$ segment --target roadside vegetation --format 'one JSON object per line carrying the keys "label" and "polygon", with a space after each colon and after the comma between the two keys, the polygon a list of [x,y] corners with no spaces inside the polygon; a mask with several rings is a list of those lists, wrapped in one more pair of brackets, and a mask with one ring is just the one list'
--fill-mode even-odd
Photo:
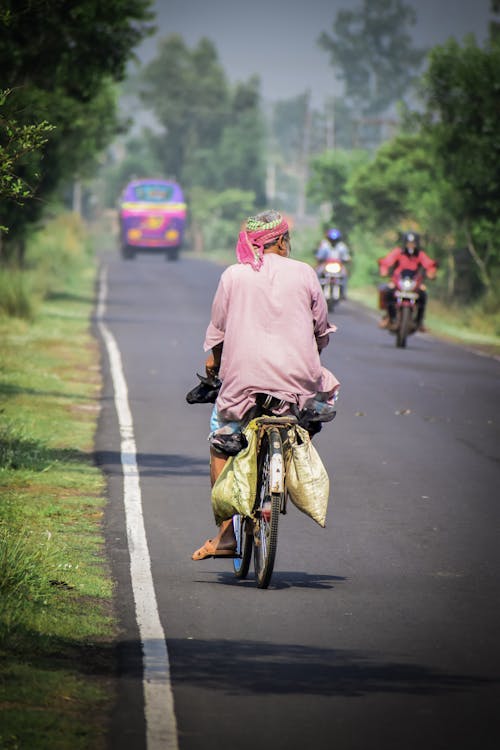
{"label": "roadside vegetation", "polygon": [[0,294],[0,747],[4,750],[99,750],[104,747],[114,693],[114,646],[116,638],[112,580],[104,547],[103,520],[106,482],[94,462],[94,438],[99,410],[100,378],[98,346],[89,329],[95,294],[96,262],[80,215],[90,207],[83,185],[95,173],[102,152],[125,125],[117,108],[118,82],[124,79],[134,46],[153,30],[150,0],[115,0],[111,14],[107,5],[90,0],[51,4],[41,0],[7,0],[0,10]]}
{"label": "roadside vegetation", "polygon": [[48,222],[43,230],[31,236],[26,248],[26,271],[0,269],[0,290],[11,289],[7,303],[1,293],[0,314],[0,743],[1,750],[53,750],[57,748],[104,748],[109,705],[113,698],[114,640],[117,631],[112,606],[112,583],[103,543],[104,477],[94,462],[94,437],[99,410],[100,380],[98,346],[89,329],[94,302],[95,264],[81,220],[65,213]]}

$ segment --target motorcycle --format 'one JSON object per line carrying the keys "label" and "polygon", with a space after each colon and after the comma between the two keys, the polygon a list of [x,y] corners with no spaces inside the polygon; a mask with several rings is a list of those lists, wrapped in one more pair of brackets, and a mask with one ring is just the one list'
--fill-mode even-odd
{"label": "motorcycle", "polygon": [[328,312],[333,312],[337,304],[343,297],[343,284],[346,273],[345,268],[340,260],[328,260],[318,272],[319,279],[328,308]]}
{"label": "motorcycle", "polygon": [[394,291],[395,311],[395,321],[388,329],[391,333],[395,334],[396,338],[395,342],[397,347],[404,348],[406,345],[408,336],[414,333],[418,328],[418,307],[417,302],[419,298],[421,290],[425,288],[423,283],[424,278],[421,272],[405,270],[401,273],[395,285]]}

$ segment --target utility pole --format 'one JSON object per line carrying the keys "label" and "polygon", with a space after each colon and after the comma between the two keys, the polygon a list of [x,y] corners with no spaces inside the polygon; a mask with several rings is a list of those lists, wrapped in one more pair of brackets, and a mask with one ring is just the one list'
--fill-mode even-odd
{"label": "utility pole", "polygon": [[298,220],[304,219],[306,212],[306,187],[309,171],[309,162],[310,144],[312,120],[311,103],[310,105],[311,93],[308,89],[305,96],[305,113],[302,146],[299,169],[299,186],[297,208],[297,216]]}
{"label": "utility pole", "polygon": [[274,203],[276,196],[276,164],[273,160],[269,159],[267,163],[266,172],[266,190],[267,202]]}
{"label": "utility pole", "polygon": [[325,101],[325,110],[326,150],[335,150],[335,96],[327,97]]}
{"label": "utility pole", "polygon": [[82,185],[80,179],[76,177],[73,183],[72,206],[72,210],[80,216],[82,215]]}

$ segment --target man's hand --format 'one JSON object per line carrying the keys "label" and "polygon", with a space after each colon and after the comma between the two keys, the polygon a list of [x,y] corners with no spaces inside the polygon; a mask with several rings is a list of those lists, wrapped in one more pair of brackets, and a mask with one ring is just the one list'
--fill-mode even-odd
{"label": "man's hand", "polygon": [[317,347],[319,353],[328,345],[329,341],[329,334],[325,334],[325,335],[316,338]]}
{"label": "man's hand", "polygon": [[220,368],[221,357],[222,353],[223,343],[216,345],[208,355],[205,364],[205,368],[207,376],[212,377],[217,376]]}
{"label": "man's hand", "polygon": [[218,366],[216,365],[214,357],[211,352],[207,357],[205,364],[205,369],[207,376],[212,377],[218,375]]}

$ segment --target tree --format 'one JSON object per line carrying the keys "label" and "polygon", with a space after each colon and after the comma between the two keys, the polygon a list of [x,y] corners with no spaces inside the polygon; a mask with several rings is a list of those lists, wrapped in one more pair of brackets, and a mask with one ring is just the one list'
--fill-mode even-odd
{"label": "tree", "polygon": [[82,0],[77,3],[43,0],[5,0],[0,17],[0,67],[4,84],[13,92],[3,109],[3,132],[1,143],[5,145],[7,127],[23,128],[45,122],[54,127],[45,144],[39,144],[39,151],[30,150],[16,161],[16,175],[23,185],[36,186],[36,198],[20,206],[15,202],[3,203],[0,209],[0,223],[9,226],[8,244],[21,247],[28,225],[39,217],[46,202],[63,180],[88,173],[96,164],[96,155],[110,140],[120,127],[116,112],[114,82],[123,78],[133,48],[153,28],[149,25],[151,0],[112,0],[103,4],[98,0]]}
{"label": "tree", "polygon": [[265,180],[262,154],[264,134],[260,111],[259,81],[255,77],[231,89],[213,43],[207,39],[201,39],[196,47],[189,49],[180,35],[172,35],[160,41],[158,55],[145,69],[141,77],[143,85],[140,95],[144,103],[152,110],[163,129],[162,133],[150,133],[149,138],[165,175],[178,179],[188,193],[195,188],[218,191],[234,189],[253,192],[254,200],[263,201]]}
{"label": "tree", "polygon": [[319,45],[330,54],[331,63],[345,87],[345,96],[356,112],[366,117],[384,114],[395,103],[406,96],[416,77],[425,55],[425,50],[414,47],[407,27],[415,25],[416,17],[415,11],[401,0],[363,0],[363,5],[353,10],[342,10],[337,14],[333,27],[333,34],[323,32],[319,38]]}
{"label": "tree", "polygon": [[11,88],[28,85],[43,91],[61,90],[73,100],[88,101],[94,96],[103,79],[122,80],[133,49],[145,36],[153,31],[152,21],[151,0],[79,0],[73,3],[62,0],[3,0],[0,21],[4,26],[0,48],[0,71]]}
{"label": "tree", "polygon": [[145,69],[142,78],[143,86],[140,96],[146,106],[152,110],[165,132],[156,138],[158,156],[166,173],[184,182],[184,172],[189,171],[190,163],[199,149],[209,150],[217,146],[229,109],[229,90],[224,72],[218,60],[216,49],[208,39],[202,39],[194,50],[189,50],[181,36],[172,35],[160,41],[158,55]]}
{"label": "tree", "polygon": [[429,185],[436,178],[428,143],[418,134],[401,135],[382,145],[372,160],[353,174],[348,186],[349,194],[349,201],[353,206],[355,219],[370,229],[384,229],[396,227],[411,214],[409,199],[412,192],[412,185],[416,175],[423,175],[420,185],[426,181]]}
{"label": "tree", "polygon": [[253,192],[255,202],[260,205],[265,201],[265,191],[263,154],[264,130],[259,105],[259,82],[257,78],[252,78],[246,83],[241,83],[236,86],[234,93],[230,93],[229,110],[221,131],[218,143],[211,149],[201,149],[194,155],[185,171],[187,183],[218,191],[224,191],[230,188]]}
{"label": "tree", "polygon": [[255,194],[251,192],[233,188],[218,192],[195,186],[191,189],[190,196],[192,245],[195,253],[202,253],[206,250],[214,250],[227,249],[234,246],[238,229],[241,223],[242,217],[247,216],[254,210],[255,202]]}
{"label": "tree", "polygon": [[[6,102],[7,98],[12,92],[8,89],[0,92],[0,200],[12,200],[21,203],[33,194],[34,187],[26,183],[16,172],[17,163],[28,155],[40,150],[47,140],[48,134],[54,128],[45,121],[39,123],[19,125],[16,120],[7,120],[1,114],[2,109]],[[0,228],[7,232],[5,227]]]}
{"label": "tree", "polygon": [[492,42],[500,42],[500,0],[491,0],[491,12],[494,16],[490,22],[490,38]]}
{"label": "tree", "polygon": [[308,197],[317,204],[328,204],[330,213],[329,222],[338,226],[343,232],[348,233],[355,225],[354,209],[349,195],[348,186],[353,177],[369,160],[368,152],[361,150],[328,150],[313,159],[311,165],[311,177],[308,184]]}
{"label": "tree", "polygon": [[454,39],[432,50],[423,87],[426,99],[426,115],[424,129],[430,139],[432,155],[448,183],[453,186],[455,197],[453,211],[457,226],[465,232],[468,250],[476,265],[483,285],[487,288],[491,286],[491,270],[500,264],[500,221],[498,213],[500,202],[500,184],[498,178],[500,171],[500,45],[492,44],[484,49],[478,47],[473,37],[469,37],[462,48]]}

